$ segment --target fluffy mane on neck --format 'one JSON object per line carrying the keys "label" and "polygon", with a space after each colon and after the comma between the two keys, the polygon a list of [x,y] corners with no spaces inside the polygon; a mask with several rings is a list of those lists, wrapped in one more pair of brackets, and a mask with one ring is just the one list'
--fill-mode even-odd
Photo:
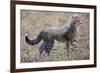
{"label": "fluffy mane on neck", "polygon": [[71,15],[68,19],[67,23],[66,21],[62,28],[63,30],[63,32],[67,32],[71,26],[72,22],[72,17]]}
{"label": "fluffy mane on neck", "polygon": [[80,20],[79,15],[75,15],[77,14],[73,15],[72,15],[70,19],[69,17],[68,23],[64,25],[63,31],[66,31],[63,36],[66,40],[72,40],[75,36],[77,32],[77,27],[79,26],[80,22]]}

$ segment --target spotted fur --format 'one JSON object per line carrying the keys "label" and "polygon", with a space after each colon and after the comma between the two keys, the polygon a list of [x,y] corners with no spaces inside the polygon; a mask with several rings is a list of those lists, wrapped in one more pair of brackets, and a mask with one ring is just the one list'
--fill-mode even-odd
{"label": "spotted fur", "polygon": [[40,57],[42,53],[44,50],[46,54],[47,53],[49,57],[52,48],[54,44],[54,40],[56,40],[62,42],[66,42],[67,44],[66,45],[68,49],[69,47],[69,43],[73,41],[75,37],[77,32],[77,28],[80,23],[79,16],[80,15],[72,15],[71,17],[70,15],[68,22],[64,24],[66,25],[62,26],[62,28],[52,27],[47,28],[41,31],[37,37],[36,39],[32,40],[29,39],[27,34],[25,37],[25,40],[28,44],[33,45],[38,44],[42,39],[43,41],[43,42],[40,47],[39,50]]}

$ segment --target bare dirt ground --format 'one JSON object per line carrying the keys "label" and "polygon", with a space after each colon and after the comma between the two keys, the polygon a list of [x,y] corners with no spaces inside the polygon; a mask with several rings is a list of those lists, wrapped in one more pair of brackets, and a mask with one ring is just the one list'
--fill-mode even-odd
{"label": "bare dirt ground", "polygon": [[21,44],[20,48],[21,52],[20,51],[21,55],[21,62],[24,63],[33,62],[37,62],[54,61],[60,61],[77,60],[84,60],[89,59],[89,51],[90,53],[89,48],[89,14],[87,13],[77,13],[78,14],[80,15],[82,24],[81,24],[79,28],[79,32],[78,43],[77,41],[78,46],[77,50],[71,50],[67,51],[63,48],[65,48],[65,43],[60,42],[56,41],[55,42],[53,49],[55,50],[52,50],[50,56],[48,57],[49,56],[44,56],[41,58],[39,58],[39,54],[38,49],[41,44],[42,40],[39,44],[33,46],[29,45],[25,42],[25,34],[28,33],[28,34],[31,39],[35,39],[41,30],[46,28],[47,27],[61,27],[63,26],[65,22],[67,22],[69,16],[75,14],[76,14],[76,13],[66,12],[55,12],[37,11],[21,10],[21,23],[20,27],[21,29],[20,33],[21,31],[21,36],[20,40]]}

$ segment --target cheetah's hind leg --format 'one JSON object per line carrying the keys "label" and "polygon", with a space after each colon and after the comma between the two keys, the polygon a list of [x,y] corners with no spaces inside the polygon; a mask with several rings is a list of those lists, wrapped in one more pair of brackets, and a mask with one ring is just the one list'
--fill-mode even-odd
{"label": "cheetah's hind leg", "polygon": [[40,47],[39,50],[39,58],[41,58],[42,54],[45,50],[45,43],[43,42]]}

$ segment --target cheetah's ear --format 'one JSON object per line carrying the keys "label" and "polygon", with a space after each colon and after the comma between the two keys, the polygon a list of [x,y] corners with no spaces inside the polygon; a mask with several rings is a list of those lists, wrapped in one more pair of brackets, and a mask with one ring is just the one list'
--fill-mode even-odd
{"label": "cheetah's ear", "polygon": [[74,18],[74,16],[71,17]]}
{"label": "cheetah's ear", "polygon": [[79,18],[79,14],[75,14],[71,16],[74,18]]}
{"label": "cheetah's ear", "polygon": [[76,16],[76,19],[79,19],[79,16]]}

